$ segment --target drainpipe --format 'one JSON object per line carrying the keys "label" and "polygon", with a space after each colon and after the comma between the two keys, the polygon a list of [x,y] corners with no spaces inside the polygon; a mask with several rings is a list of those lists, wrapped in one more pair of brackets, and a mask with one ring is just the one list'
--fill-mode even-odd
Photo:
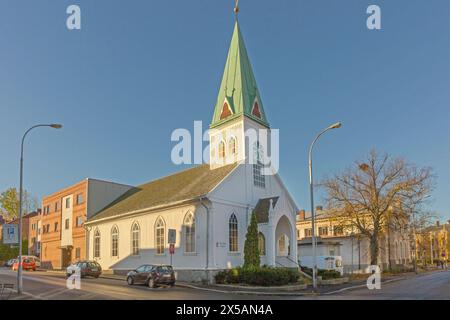
{"label": "drainpipe", "polygon": [[207,198],[200,198],[200,205],[201,205],[205,208],[206,212],[206,263],[205,268],[207,275],[208,281],[210,281],[209,270],[208,272],[209,264],[209,229],[210,211],[208,206],[204,204],[203,200]]}

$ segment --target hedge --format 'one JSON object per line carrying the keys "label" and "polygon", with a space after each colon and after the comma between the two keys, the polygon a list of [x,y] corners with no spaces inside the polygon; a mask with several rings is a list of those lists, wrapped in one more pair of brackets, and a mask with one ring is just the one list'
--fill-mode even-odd
{"label": "hedge", "polygon": [[[341,276],[340,272],[333,270],[318,269],[317,274],[317,276],[320,276],[324,280],[332,279],[341,278]],[[306,267],[301,267],[302,271],[311,276],[312,276],[312,268]]]}
{"label": "hedge", "polygon": [[244,284],[260,286],[279,286],[289,284],[297,283],[299,279],[299,274],[296,269],[265,267],[254,267],[244,268],[239,267],[222,271],[216,274],[215,279],[217,284],[235,284],[239,283]]}

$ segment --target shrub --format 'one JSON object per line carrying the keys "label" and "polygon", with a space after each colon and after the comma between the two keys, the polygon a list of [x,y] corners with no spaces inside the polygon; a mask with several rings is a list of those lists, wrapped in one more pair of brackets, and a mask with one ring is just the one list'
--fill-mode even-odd
{"label": "shrub", "polygon": [[233,269],[221,271],[215,277],[216,283],[221,284],[231,284],[240,283],[259,286],[279,286],[298,282],[299,274],[296,269],[265,267],[248,267],[244,268],[238,267]]}
{"label": "shrub", "polygon": [[253,211],[251,218],[251,222],[248,227],[244,247],[244,268],[253,267],[260,267],[260,256],[258,244],[258,225],[256,215]]}

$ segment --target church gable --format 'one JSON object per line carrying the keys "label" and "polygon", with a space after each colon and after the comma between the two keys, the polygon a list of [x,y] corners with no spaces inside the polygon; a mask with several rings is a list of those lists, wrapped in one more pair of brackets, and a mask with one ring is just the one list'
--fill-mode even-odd
{"label": "church gable", "polygon": [[222,109],[220,116],[220,120],[222,120],[227,118],[233,114],[233,113],[228,101],[227,102],[226,98],[223,104]]}

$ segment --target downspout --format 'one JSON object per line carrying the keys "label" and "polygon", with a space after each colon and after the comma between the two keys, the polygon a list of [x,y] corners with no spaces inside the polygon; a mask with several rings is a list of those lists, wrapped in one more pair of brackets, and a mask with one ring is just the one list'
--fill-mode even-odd
{"label": "downspout", "polygon": [[208,206],[204,204],[203,200],[206,198],[200,198],[200,205],[201,205],[205,208],[206,212],[206,261],[205,270],[207,274],[208,281],[210,281],[209,272],[208,273],[209,263],[209,229],[210,211]]}

